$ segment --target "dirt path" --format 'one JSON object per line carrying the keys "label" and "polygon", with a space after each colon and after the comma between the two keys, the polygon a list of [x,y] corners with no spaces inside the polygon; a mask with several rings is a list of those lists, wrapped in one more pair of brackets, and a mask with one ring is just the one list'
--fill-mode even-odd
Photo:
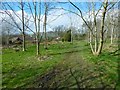
{"label": "dirt path", "polygon": [[98,68],[97,65],[96,65],[85,60],[81,58],[81,55],[80,57],[79,52],[71,52],[73,53],[69,53],[65,54],[64,60],[60,63],[54,67],[53,66],[53,70],[49,71],[46,75],[42,76],[36,80],[37,84],[38,89],[39,88],[41,87],[46,88],[44,87],[51,88],[68,88],[66,87],[73,88],[79,88],[77,89],[82,88],[100,88],[104,89],[109,87],[109,88],[113,87],[111,83],[111,86],[107,84],[107,82],[103,77],[103,76],[105,77],[104,73],[99,71],[98,72]]}

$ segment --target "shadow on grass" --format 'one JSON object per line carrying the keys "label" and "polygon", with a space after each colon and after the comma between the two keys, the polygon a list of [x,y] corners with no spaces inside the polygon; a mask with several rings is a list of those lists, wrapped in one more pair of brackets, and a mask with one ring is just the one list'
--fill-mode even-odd
{"label": "shadow on grass", "polygon": [[[95,88],[101,88],[99,89],[103,90],[107,88],[111,88],[110,87],[107,83],[106,85],[102,79],[101,80],[102,74],[100,74],[100,73],[96,75],[92,75],[92,73],[86,76],[82,75],[84,76],[76,76],[76,72],[73,72],[72,68],[71,68],[64,70],[57,69],[53,68],[54,69],[45,75],[39,78],[37,81],[39,84],[38,83],[38,88],[51,88],[56,90],[59,89],[64,89],[73,88],[77,88],[79,90],[82,88],[92,88],[90,87]],[[95,80],[98,79],[99,79],[100,86],[98,87],[95,86],[91,83]],[[58,79],[56,81],[56,77],[57,77],[61,74],[65,72],[67,72],[67,71],[69,72],[64,74],[66,75],[64,75]],[[71,82],[71,81],[72,78],[72,81],[75,81],[73,82]],[[81,71],[80,73],[82,73]]]}
{"label": "shadow on grass", "polygon": [[72,51],[60,52],[56,53],[58,52],[54,53],[47,54],[50,55],[57,55],[64,54],[77,52],[82,51],[80,50],[70,50]]}
{"label": "shadow on grass", "polygon": [[[75,50],[76,47],[74,47],[74,50],[73,50],[62,52],[50,53],[47,55],[55,55],[66,54],[78,52],[83,51],[89,50],[88,47],[84,48],[77,49]],[[68,48],[68,50],[69,50],[69,49]]]}
{"label": "shadow on grass", "polygon": [[[78,90],[81,90],[81,88],[92,88],[90,87],[94,88],[92,87],[96,88],[100,88],[102,90],[107,89],[105,88],[111,87],[109,85],[104,83],[104,82],[101,78],[103,75],[99,73],[98,75],[93,75],[95,76],[90,75],[90,77],[88,74],[88,77],[78,79],[80,78],[78,77],[79,78],[75,77],[74,72],[73,73],[71,68],[70,70],[70,73],[75,80],[75,83],[72,84],[68,87],[71,87],[77,85]],[[100,87],[96,87],[92,86],[92,84],[90,83],[94,80],[96,79],[99,79],[99,83],[102,85]],[[88,82],[89,80],[89,84]],[[86,82],[87,82],[87,83],[86,84]],[[91,81],[91,82],[90,82],[90,81]]]}

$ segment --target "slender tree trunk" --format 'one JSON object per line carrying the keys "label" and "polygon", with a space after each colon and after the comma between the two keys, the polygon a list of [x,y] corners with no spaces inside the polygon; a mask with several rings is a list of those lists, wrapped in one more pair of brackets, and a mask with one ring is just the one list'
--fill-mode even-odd
{"label": "slender tree trunk", "polygon": [[111,44],[113,44],[113,36],[114,26],[111,30]]}
{"label": "slender tree trunk", "polygon": [[39,43],[37,43],[37,55],[39,55]]}
{"label": "slender tree trunk", "polygon": [[32,5],[31,7],[29,3],[29,7],[32,14],[32,16],[34,19],[35,33],[34,31],[35,36],[36,50],[36,55],[39,55],[40,53],[40,23],[41,9],[41,0],[40,1],[39,3],[35,2],[33,2],[34,10],[33,12],[32,9]]}
{"label": "slender tree trunk", "polygon": [[23,39],[23,51],[25,51],[25,36],[24,31],[22,35]]}
{"label": "slender tree trunk", "polygon": [[21,0],[22,12],[22,31],[23,43],[23,51],[25,51],[25,33],[24,20],[24,11],[23,6],[24,8],[23,3]]}
{"label": "slender tree trunk", "polygon": [[104,29],[105,17],[107,9],[108,4],[108,0],[106,0],[104,4],[104,10],[102,14],[101,26],[100,37],[99,46],[97,51],[95,55],[97,55],[101,54],[102,48],[103,48],[104,36]]}
{"label": "slender tree trunk", "polygon": [[96,18],[94,17],[95,18],[94,21],[95,24],[93,25],[95,26],[94,31],[94,36],[95,34],[94,39],[95,37],[94,44],[95,42],[94,51],[96,54],[97,50],[97,46],[98,48],[97,39],[97,29],[96,22]]}
{"label": "slender tree trunk", "polygon": [[97,25],[95,13],[95,5],[96,4],[92,3],[93,14],[94,18],[93,16],[94,20],[94,24],[93,22],[94,30],[94,53],[93,54],[95,55],[97,51],[98,47],[97,40]]}
{"label": "slender tree trunk", "polygon": [[94,47],[95,51],[96,53],[97,51],[97,31],[95,26],[95,49]]}
{"label": "slender tree trunk", "polygon": [[34,21],[36,33],[36,54],[39,55],[39,35],[38,37],[39,34],[37,26],[37,6],[35,5],[37,5],[35,1],[34,6],[35,14]]}
{"label": "slender tree trunk", "polygon": [[102,17],[103,15],[101,25],[102,29],[101,27],[100,38],[100,40],[98,50],[96,54],[97,55],[101,54],[102,49],[103,45],[104,35],[104,30],[103,32],[104,28],[104,23],[106,11],[106,8],[105,11],[104,10]]}
{"label": "slender tree trunk", "polygon": [[45,38],[45,49],[47,49],[47,38],[46,27],[46,13],[45,16],[45,21],[44,26]]}
{"label": "slender tree trunk", "polygon": [[40,22],[41,10],[41,4],[39,2],[39,8],[38,12],[39,10],[38,21],[38,27],[37,40],[37,54],[38,56],[40,52],[39,48],[40,50]]}
{"label": "slender tree trunk", "polygon": [[100,42],[97,53],[95,54],[97,55],[101,54],[102,49],[103,45],[103,38],[104,40],[103,35],[104,37],[103,33],[100,33]]}
{"label": "slender tree trunk", "polygon": [[88,45],[90,42],[90,32],[88,30],[87,36],[88,34],[87,39]]}
{"label": "slender tree trunk", "polygon": [[[95,41],[95,50],[96,52],[93,51],[92,43],[90,43],[91,49],[94,55],[98,55],[102,53],[101,52],[103,47],[103,43],[104,39],[103,41],[104,37],[104,32],[105,34],[104,29],[105,16],[107,11],[113,7],[107,8],[107,7],[111,5],[109,3],[108,5],[108,0],[104,0],[104,2],[102,2],[103,9],[102,10],[103,11],[102,14],[101,27],[100,26],[101,31],[100,29],[100,36],[99,34],[100,38],[99,36],[100,40],[99,38],[99,44],[97,44],[97,34],[96,32],[96,36],[93,34],[93,31],[91,27],[87,22],[88,21],[84,19],[83,14],[80,8],[78,7],[73,3],[69,0],[67,1],[71,2],[69,3],[73,5],[71,6],[73,6],[79,11],[80,15],[80,16],[91,32],[94,38],[95,36],[96,37]],[[96,14],[95,13],[95,17],[96,19],[99,12],[101,9],[100,8]],[[76,14],[78,15],[77,12]],[[114,7],[114,4],[113,5]],[[94,21],[94,23],[95,23],[95,22]]]}
{"label": "slender tree trunk", "polygon": [[8,28],[7,34],[8,32],[7,37],[7,45],[9,48],[9,44],[10,32]]}
{"label": "slender tree trunk", "polygon": [[71,43],[73,43],[73,39],[72,32],[72,28],[71,30]]}
{"label": "slender tree trunk", "polygon": [[94,54],[94,52],[92,44],[92,34],[90,30],[90,36],[89,34],[90,38],[89,36],[89,42],[92,53]]}
{"label": "slender tree trunk", "polygon": [[44,29],[45,39],[45,43],[44,48],[47,49],[47,37],[46,28],[47,16],[47,5],[45,1],[45,11],[44,24]]}
{"label": "slender tree trunk", "polygon": [[111,31],[111,44],[113,44],[114,34],[115,22],[113,19],[113,16],[112,18],[112,22],[110,23],[114,22],[113,23]]}
{"label": "slender tree trunk", "polygon": [[[114,41],[116,36],[115,30],[114,30],[116,26],[115,24],[115,20],[116,21],[114,17],[114,13],[113,12],[111,19],[112,17],[111,23],[112,23],[111,36],[111,43],[112,45]],[[114,12],[114,8],[113,6],[113,10]]]}
{"label": "slender tree trunk", "polygon": [[39,38],[38,40],[39,36],[40,35],[36,35],[36,47],[37,55],[39,55]]}

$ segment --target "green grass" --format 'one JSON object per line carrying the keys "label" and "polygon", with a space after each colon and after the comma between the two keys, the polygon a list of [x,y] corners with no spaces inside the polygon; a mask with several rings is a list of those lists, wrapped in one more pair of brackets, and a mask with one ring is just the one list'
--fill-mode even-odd
{"label": "green grass", "polygon": [[[80,52],[81,56],[85,59],[83,60],[89,61],[89,63],[94,63],[95,65],[96,71],[97,71],[101,72],[103,76],[102,79],[103,77],[103,82],[105,82],[109,84],[114,83],[114,86],[117,81],[117,83],[119,82],[118,79],[118,55],[111,54],[111,52],[115,51],[115,50],[119,47],[115,46],[111,49],[112,48],[107,49],[109,48],[103,48],[102,54],[101,54],[98,56],[93,56],[90,50],[90,47],[88,46],[86,46],[86,49],[84,46],[87,44],[83,43],[85,44],[80,44],[83,48],[84,52]],[[107,43],[105,43],[105,46],[109,46],[109,44]]]}
{"label": "green grass", "polygon": [[[117,70],[117,60],[118,62],[117,56],[110,54],[111,51],[108,52],[108,51],[104,49],[102,54],[99,56],[93,56],[90,50],[89,46],[86,45],[86,42],[82,41],[79,42],[74,42],[73,44],[69,43],[61,43],[50,45],[48,46],[48,50],[43,49],[43,45],[40,45],[41,49],[40,50],[40,54],[42,57],[47,56],[49,56],[46,60],[42,61],[40,60],[40,56],[36,56],[35,50],[36,52],[36,47],[35,45],[31,45],[27,46],[27,51],[24,52],[22,51],[15,52],[13,49],[3,49],[2,62],[2,82],[3,88],[7,88],[26,87],[35,87],[40,82],[35,82],[35,84],[33,84],[35,80],[41,76],[44,76],[45,74],[50,72],[55,67],[59,69],[60,68],[62,69],[60,70],[65,70],[64,72],[60,72],[62,73],[56,77],[56,80],[63,79],[63,77],[67,78],[70,77],[69,80],[67,80],[60,85],[64,87],[65,87],[66,83],[75,83],[75,81],[73,77],[72,78],[70,74],[71,73],[68,74],[69,68],[73,68],[73,72],[75,70],[78,72],[73,74],[77,77],[83,73],[84,76],[87,76],[87,73],[90,73],[85,71],[81,73],[82,68],[79,67],[84,66],[88,69],[87,65],[91,64],[93,65],[92,68],[96,72],[102,72],[103,76],[102,77],[104,82],[111,85],[112,81],[114,83],[116,82],[118,77]],[[54,80],[51,80],[50,83],[53,83]],[[76,84],[75,86],[72,87],[76,87]],[[81,60],[82,58],[82,62]]]}
{"label": "green grass", "polygon": [[[2,84],[4,89],[6,87],[10,88],[21,87],[25,87],[29,85],[33,80],[34,82],[35,77],[39,76],[50,70],[50,69],[58,63],[61,62],[61,61],[64,56],[64,54],[57,54],[53,56],[50,56],[50,60],[40,61],[38,58],[41,56],[36,56],[35,49],[36,51],[36,49],[35,45],[31,45],[27,47],[27,51],[24,52],[22,51],[15,52],[13,49],[5,49],[3,50],[2,61],[2,74],[3,79]],[[49,45],[49,49],[47,50],[44,49],[42,45],[41,47],[41,51],[40,53],[43,57],[47,53],[48,55],[58,53],[56,52],[60,53],[64,53],[66,51],[71,50],[68,48],[72,47],[72,45],[68,43],[64,44],[66,45],[61,44],[51,45]],[[64,48],[62,49],[59,48]]]}

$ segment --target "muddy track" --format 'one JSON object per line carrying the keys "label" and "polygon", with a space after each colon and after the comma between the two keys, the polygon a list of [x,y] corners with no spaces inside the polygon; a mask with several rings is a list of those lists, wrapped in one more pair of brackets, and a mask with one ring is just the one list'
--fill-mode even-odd
{"label": "muddy track", "polygon": [[46,75],[41,76],[35,80],[35,83],[37,83],[37,87],[40,88],[68,88],[66,87],[73,88],[79,88],[77,89],[84,88],[99,88],[103,89],[108,88],[113,88],[114,86],[114,84],[109,85],[105,80],[103,77],[105,76],[104,73],[97,70],[97,65],[95,65],[92,63],[90,63],[80,57],[79,52],[73,52],[71,53],[66,53],[64,58],[63,62],[60,63],[54,67],[53,68],[52,70],[45,74]]}

